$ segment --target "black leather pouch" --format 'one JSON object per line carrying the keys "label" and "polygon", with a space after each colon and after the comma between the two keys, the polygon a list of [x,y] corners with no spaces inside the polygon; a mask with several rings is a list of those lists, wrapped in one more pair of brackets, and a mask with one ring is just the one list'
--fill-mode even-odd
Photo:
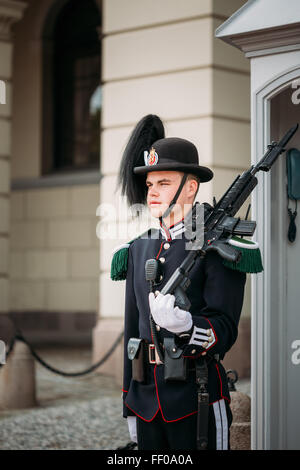
{"label": "black leather pouch", "polygon": [[165,381],[186,381],[187,375],[187,364],[186,359],[182,355],[183,351],[179,347],[175,345],[174,338],[164,338],[164,349],[165,353],[164,358],[164,377]]}
{"label": "black leather pouch", "polygon": [[139,338],[130,338],[127,347],[128,357],[132,362],[132,376],[133,380],[140,382],[145,382],[145,344],[143,339]]}

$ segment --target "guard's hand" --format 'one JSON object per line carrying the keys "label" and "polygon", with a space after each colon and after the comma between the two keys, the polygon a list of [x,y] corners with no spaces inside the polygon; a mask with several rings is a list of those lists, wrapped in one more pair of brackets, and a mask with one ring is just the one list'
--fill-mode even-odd
{"label": "guard's hand", "polygon": [[137,443],[137,429],[136,420],[136,416],[127,416],[127,420],[128,428],[130,436],[131,441]]}
{"label": "guard's hand", "polygon": [[192,328],[193,323],[191,314],[187,311],[180,309],[178,306],[174,307],[175,300],[175,296],[170,294],[164,295],[160,293],[155,297],[154,293],[151,292],[149,295],[149,304],[151,313],[155,323],[161,327],[166,329],[172,333],[179,334],[183,332],[188,331]]}

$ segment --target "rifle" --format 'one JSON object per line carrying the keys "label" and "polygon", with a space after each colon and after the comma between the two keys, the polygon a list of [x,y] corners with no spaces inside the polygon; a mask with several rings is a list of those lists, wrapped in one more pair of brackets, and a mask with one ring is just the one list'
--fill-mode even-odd
{"label": "rifle", "polygon": [[[188,275],[198,257],[204,258],[207,252],[214,250],[224,259],[233,262],[238,262],[242,253],[228,243],[232,236],[252,236],[256,228],[256,222],[252,221],[242,220],[234,217],[258,183],[258,181],[255,175],[259,171],[268,172],[280,154],[285,151],[285,147],[298,129],[298,123],[283,136],[279,143],[273,142],[267,146],[267,151],[256,165],[253,165],[241,175],[238,175],[231,185],[218,202],[213,207],[205,203],[204,226],[204,241],[201,247],[192,248],[187,256],[181,264],[175,271],[161,291],[162,295],[171,294],[175,295],[175,304],[185,310],[189,310],[191,305],[185,293],[190,283]],[[149,281],[154,279],[150,268],[147,277]],[[197,243],[197,232],[195,236],[190,242],[193,244]]]}

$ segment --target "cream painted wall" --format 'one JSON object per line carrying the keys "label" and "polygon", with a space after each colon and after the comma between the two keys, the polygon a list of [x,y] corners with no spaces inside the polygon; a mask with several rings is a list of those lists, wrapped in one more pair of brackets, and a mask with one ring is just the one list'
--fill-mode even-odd
{"label": "cream painted wall", "polygon": [[[99,201],[99,184],[91,184],[30,188],[30,182],[41,179],[43,98],[42,79],[42,38],[46,19],[55,16],[52,9],[58,3],[53,0],[29,0],[27,9],[23,19],[14,29],[14,42],[15,50],[12,64],[14,87],[12,134],[12,159],[11,177],[14,182],[21,179],[24,184],[29,181],[26,189],[11,191],[11,249],[9,258],[10,288],[9,308],[14,311],[98,311],[99,305],[99,241],[96,235],[97,218],[96,211]],[[6,142],[0,137],[0,142]]]}
{"label": "cream painted wall", "polygon": [[5,104],[1,102],[0,107],[0,313],[7,313],[9,309],[9,258],[10,214],[10,199],[11,149],[12,133],[11,129],[12,111],[12,67],[13,45],[11,34],[11,30],[12,24],[21,19],[25,4],[21,2],[16,1],[10,4],[0,0],[0,80],[4,82]]}
{"label": "cream painted wall", "polygon": [[11,291],[10,302],[10,308],[14,311],[34,310],[53,311],[98,311],[99,243],[96,233],[97,220],[96,214],[99,198],[99,185],[88,185],[59,188],[38,189],[19,191],[13,191],[12,196],[11,245],[10,264]]}
{"label": "cream painted wall", "polygon": [[147,27],[151,27],[157,24],[179,21],[200,16],[209,16],[213,14],[220,17],[228,17],[245,3],[245,0],[187,0],[183,2],[180,0],[165,0],[162,2],[159,0],[153,0],[150,2],[147,0],[106,0],[103,5],[104,11],[104,33],[113,33],[125,30]]}

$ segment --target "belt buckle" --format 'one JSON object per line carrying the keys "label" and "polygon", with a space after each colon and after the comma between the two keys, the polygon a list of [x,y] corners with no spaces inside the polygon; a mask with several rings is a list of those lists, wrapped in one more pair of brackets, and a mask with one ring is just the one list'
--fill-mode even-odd
{"label": "belt buckle", "polygon": [[152,344],[149,344],[149,363],[151,364],[155,364],[159,365],[164,363],[160,360],[160,359],[156,348],[154,344],[150,343]]}
{"label": "belt buckle", "polygon": [[149,344],[149,363],[152,364],[156,364],[156,349],[154,344]]}

